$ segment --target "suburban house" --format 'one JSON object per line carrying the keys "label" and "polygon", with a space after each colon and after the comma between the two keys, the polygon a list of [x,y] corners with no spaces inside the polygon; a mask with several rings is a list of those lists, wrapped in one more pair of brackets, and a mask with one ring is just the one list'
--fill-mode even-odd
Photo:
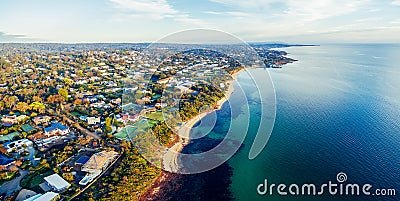
{"label": "suburban house", "polygon": [[100,117],[87,117],[87,121],[88,125],[95,125],[100,123],[101,121]]}
{"label": "suburban house", "polygon": [[37,125],[49,122],[51,119],[51,117],[47,116],[38,116],[34,118],[33,121],[36,125]]}
{"label": "suburban house", "polygon": [[175,86],[175,88],[176,88],[182,93],[186,93],[190,91],[191,90],[187,87],[180,85],[179,86]]}
{"label": "suburban house", "polygon": [[167,103],[156,103],[155,106],[156,109],[161,109],[167,106]]}
{"label": "suburban house", "polygon": [[121,119],[126,123],[131,122],[135,122],[139,120],[140,114],[137,114],[133,115],[122,115]]}
{"label": "suburban house", "polygon": [[89,160],[82,166],[81,171],[86,172],[88,172],[87,173],[83,179],[78,183],[81,185],[86,185],[102,173],[115,159],[118,155],[118,153],[114,151],[102,151],[91,156]]}
{"label": "suburban house", "polygon": [[60,194],[53,192],[48,192],[43,195],[42,194],[38,194],[34,196],[24,200],[25,201],[55,201],[60,199]]}
{"label": "suburban house", "polygon": [[102,151],[91,156],[90,158],[85,164],[82,168],[82,171],[91,173],[99,170],[101,171],[105,169],[116,157],[118,154],[117,152],[113,151],[108,151],[110,152],[104,151]]}
{"label": "suburban house", "polygon": [[69,127],[65,126],[58,122],[56,123],[51,125],[50,127],[44,128],[45,134],[48,137],[53,136],[58,134],[59,135],[65,135],[69,133],[70,131]]}
{"label": "suburban house", "polygon": [[71,185],[60,176],[58,174],[54,174],[49,176],[48,176],[44,178],[45,182],[48,186],[49,187],[55,191],[60,192],[65,190],[69,188]]}
{"label": "suburban house", "polygon": [[0,154],[0,167],[1,167],[0,169],[6,168],[11,165],[15,163],[15,160],[13,158],[9,158],[9,157],[3,154]]}
{"label": "suburban house", "polygon": [[111,100],[111,103],[117,105],[121,104],[122,101],[121,98],[119,98]]}
{"label": "suburban house", "polygon": [[16,152],[21,153],[27,150],[25,149],[33,145],[32,141],[31,141],[27,139],[23,139],[12,142],[8,142],[4,143],[4,147],[6,148],[8,153],[12,152]]}
{"label": "suburban house", "polygon": [[174,78],[175,77],[169,77],[167,78],[158,80],[157,83],[160,84],[167,84],[169,81],[170,80]]}
{"label": "suburban house", "polygon": [[26,119],[27,117],[26,115],[22,115],[18,116],[14,115],[6,115],[2,117],[1,121],[5,124],[12,125],[22,121]]}

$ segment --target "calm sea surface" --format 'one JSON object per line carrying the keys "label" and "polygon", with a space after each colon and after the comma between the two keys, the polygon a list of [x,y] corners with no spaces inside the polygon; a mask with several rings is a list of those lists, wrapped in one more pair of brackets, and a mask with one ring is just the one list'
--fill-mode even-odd
{"label": "calm sea surface", "polygon": [[[252,116],[250,129],[241,149],[228,162],[216,169],[202,174],[182,176],[179,188],[175,188],[168,198],[179,200],[189,199],[194,200],[400,200],[400,45],[323,45],[316,47],[293,47],[281,49],[288,52],[290,57],[300,61],[285,66],[281,69],[269,69],[276,91],[277,117],[270,140],[261,154],[253,160],[248,160],[248,154],[254,139],[260,119],[260,102],[254,94],[256,89],[250,84],[248,75],[244,71],[238,75],[238,83],[247,95],[248,104],[236,100],[237,92],[232,95],[230,103],[226,103],[221,110],[217,112],[217,122],[212,132],[202,139],[195,140],[185,148],[184,152],[194,152],[207,150],[216,145],[225,134],[230,124],[229,118],[241,118],[230,114],[230,107],[239,107],[249,105]],[[322,196],[289,196],[269,195],[259,196],[256,187],[266,179],[271,183],[288,185],[310,183],[318,185],[331,181],[337,183],[336,176],[340,171],[348,174],[346,183],[371,184],[374,188],[391,188],[396,189],[397,196],[382,197],[348,196],[332,196],[327,193]],[[265,69],[252,69],[253,74]],[[202,131],[195,128],[193,133]]]}

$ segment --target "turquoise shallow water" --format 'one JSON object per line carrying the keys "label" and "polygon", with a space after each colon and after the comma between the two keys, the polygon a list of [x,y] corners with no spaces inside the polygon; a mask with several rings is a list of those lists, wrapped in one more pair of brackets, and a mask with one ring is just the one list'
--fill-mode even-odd
{"label": "turquoise shallow water", "polygon": [[[207,116],[203,121],[205,127],[192,129],[192,135],[203,136],[202,130],[209,131],[208,119],[217,119],[213,130],[201,139],[193,141],[183,149],[185,153],[195,153],[208,150],[217,145],[225,135],[231,123],[231,116],[239,123],[242,116],[230,113],[231,107],[242,108],[248,105],[251,113],[250,127],[242,147],[230,160],[214,170],[195,175],[177,176],[173,186],[163,192],[163,199],[184,200],[394,200],[400,200],[400,66],[397,61],[400,57],[400,45],[324,45],[313,47],[292,47],[282,49],[299,61],[285,66],[281,69],[269,69],[276,91],[276,120],[270,140],[259,156],[253,160],[248,160],[248,154],[258,128],[258,124],[262,116],[260,108],[261,101],[257,97],[257,91],[245,71],[238,75],[238,83],[244,91],[247,97],[246,103],[239,97],[237,84],[229,103],[225,103],[220,111]],[[347,183],[356,183],[362,185],[366,183],[373,185],[373,190],[377,188],[395,188],[397,195],[388,197],[367,196],[332,196],[328,194],[321,196],[300,196],[258,195],[256,187],[266,179],[271,183],[297,184],[312,183],[320,185],[329,181],[337,182],[336,177],[339,172],[347,173]],[[252,69],[252,74],[260,74],[266,69]],[[262,77],[257,77],[254,79],[269,79]]]}

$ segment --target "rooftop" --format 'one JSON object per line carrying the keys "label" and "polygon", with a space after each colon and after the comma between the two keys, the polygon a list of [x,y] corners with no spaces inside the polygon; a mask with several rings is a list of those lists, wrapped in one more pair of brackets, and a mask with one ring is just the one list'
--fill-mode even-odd
{"label": "rooftop", "polygon": [[51,132],[57,129],[60,130],[64,130],[68,129],[68,127],[63,125],[62,124],[58,122],[59,123],[55,123],[50,126],[51,127],[44,128],[44,131],[47,132]]}
{"label": "rooftop", "polygon": [[12,162],[15,160],[11,158],[10,158],[3,154],[0,154],[0,165],[7,165]]}
{"label": "rooftop", "polygon": [[55,200],[55,197],[56,199],[59,195],[58,193],[52,192],[48,192],[38,198],[33,200],[36,201],[48,201]]}
{"label": "rooftop", "polygon": [[117,154],[117,152],[113,151],[108,152],[104,151],[103,151],[93,155],[86,163],[83,167],[83,169],[97,170],[101,170],[109,161],[110,159],[114,158]]}
{"label": "rooftop", "polygon": [[74,163],[76,164],[80,164],[84,165],[85,164],[89,161],[90,157],[86,156],[82,156]]}
{"label": "rooftop", "polygon": [[57,190],[62,190],[69,187],[71,185],[66,181],[63,178],[57,174],[53,174],[53,175],[48,176],[44,178],[44,179],[49,185],[53,187]]}

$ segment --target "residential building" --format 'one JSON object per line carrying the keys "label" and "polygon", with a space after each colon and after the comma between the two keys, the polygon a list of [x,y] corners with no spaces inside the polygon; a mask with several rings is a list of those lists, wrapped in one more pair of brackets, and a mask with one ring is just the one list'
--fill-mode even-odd
{"label": "residential building", "polygon": [[100,123],[101,121],[100,117],[87,117],[87,121],[88,125],[95,125]]}
{"label": "residential building", "polygon": [[32,141],[31,141],[27,139],[23,139],[12,142],[8,142],[4,143],[4,146],[9,154],[11,152],[16,152],[20,153],[24,152],[27,148],[32,146],[33,145]]}
{"label": "residential building", "polygon": [[34,196],[24,200],[25,201],[55,201],[60,199],[60,194],[53,192],[46,192],[46,193],[42,195],[43,194],[38,194]]}
{"label": "residential building", "polygon": [[102,151],[91,156],[91,157],[85,164],[82,168],[82,171],[91,173],[97,171],[101,171],[105,169],[116,157],[118,154],[117,152],[113,151],[108,151],[110,152],[104,151]]}
{"label": "residential building", "polygon": [[38,116],[34,118],[33,121],[36,125],[37,125],[49,122],[51,119],[51,117],[47,116]]}
{"label": "residential building", "polygon": [[83,165],[81,169],[83,172],[87,172],[87,173],[83,179],[78,183],[81,185],[86,185],[102,173],[115,159],[118,155],[118,153],[114,151],[102,151],[91,156],[89,160]]}
{"label": "residential building", "polygon": [[64,191],[64,190],[68,189],[71,185],[60,176],[58,174],[55,174],[48,176],[44,178],[46,184],[52,189],[58,192]]}
{"label": "residential building", "polygon": [[65,126],[58,122],[56,123],[51,125],[50,127],[44,128],[45,134],[48,137],[56,135],[65,135],[69,133],[70,131],[69,127]]}
{"label": "residential building", "polygon": [[4,124],[8,124],[11,125],[16,124],[26,119],[27,117],[26,115],[22,115],[18,116],[14,115],[6,115],[4,116],[3,116],[1,120]]}

